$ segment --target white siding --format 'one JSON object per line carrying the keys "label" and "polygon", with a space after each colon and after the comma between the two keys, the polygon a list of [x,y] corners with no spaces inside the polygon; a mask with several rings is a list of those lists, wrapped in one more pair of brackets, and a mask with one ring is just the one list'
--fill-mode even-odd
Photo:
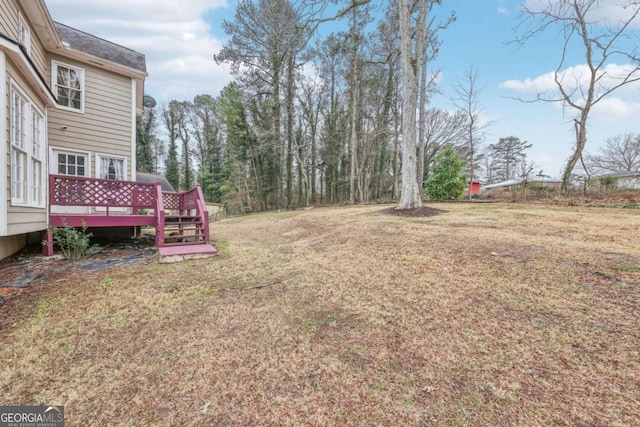
{"label": "white siding", "polygon": [[4,52],[0,51],[0,142],[1,146],[0,153],[0,236],[7,235],[7,213],[10,191],[8,183],[10,180],[10,157],[9,159],[10,146],[8,128],[8,103],[7,86],[8,78],[6,68],[6,57]]}
{"label": "white siding", "polygon": [[[0,0],[0,31],[14,41],[18,42],[18,24],[21,11],[16,0]],[[38,72],[43,76],[47,75],[47,64],[45,51],[43,45],[37,36],[31,23],[27,21],[25,14],[21,13],[30,28],[30,36],[31,40],[30,47],[30,56]]]}

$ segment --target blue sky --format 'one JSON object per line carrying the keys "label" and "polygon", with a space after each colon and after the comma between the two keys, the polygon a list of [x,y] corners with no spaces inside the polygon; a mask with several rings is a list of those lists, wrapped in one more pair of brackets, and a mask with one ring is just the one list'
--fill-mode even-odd
{"label": "blue sky", "polygon": [[[535,39],[519,49],[508,42],[514,39],[513,29],[518,22],[519,0],[444,0],[437,14],[447,17],[451,9],[456,11],[458,20],[441,33],[442,45],[439,56],[430,67],[441,71],[439,83],[442,94],[431,99],[432,106],[453,109],[450,101],[456,81],[472,65],[478,68],[482,90],[480,100],[484,118],[493,123],[487,128],[485,145],[497,142],[500,137],[514,135],[533,144],[528,154],[537,171],[557,177],[571,151],[573,133],[572,122],[573,113],[557,104],[544,103],[526,104],[509,98],[515,97],[534,98],[536,89],[549,87],[549,75],[558,65],[561,43],[552,32]],[[236,0],[133,0],[127,3],[127,14],[123,17],[121,3],[110,0],[46,0],[53,19],[134,49],[146,55],[149,75],[145,90],[163,104],[172,99],[192,99],[195,95],[206,93],[215,95],[232,79],[226,67],[215,64],[211,57],[220,50],[226,37],[220,25],[223,19],[233,20]],[[594,110],[590,127],[587,151],[595,152],[605,139],[623,133],[640,133],[640,84],[613,95],[599,108]],[[575,54],[569,58],[568,65],[578,67],[584,62]],[[600,0],[603,5],[613,7],[620,0]],[[384,2],[373,0],[381,15]],[[524,0],[532,5],[543,0]],[[324,27],[323,32],[330,32],[333,27]]]}

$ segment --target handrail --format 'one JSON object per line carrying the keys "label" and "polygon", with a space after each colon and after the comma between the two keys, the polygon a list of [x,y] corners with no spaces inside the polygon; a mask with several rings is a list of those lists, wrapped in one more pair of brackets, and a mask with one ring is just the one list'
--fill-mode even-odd
{"label": "handrail", "polygon": [[199,212],[203,225],[204,236],[204,240],[207,244],[210,242],[209,227],[209,214],[206,209],[205,200],[200,186],[198,184],[195,188],[196,194],[196,198],[197,212]]}

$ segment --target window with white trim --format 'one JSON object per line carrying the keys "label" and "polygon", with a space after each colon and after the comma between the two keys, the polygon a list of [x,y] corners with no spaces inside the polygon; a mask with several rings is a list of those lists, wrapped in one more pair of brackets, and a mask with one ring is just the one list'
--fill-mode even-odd
{"label": "window with white trim", "polygon": [[30,55],[31,39],[31,32],[29,27],[21,14],[19,16],[19,42],[25,49],[28,55]]}
{"label": "window with white trim", "polygon": [[17,88],[12,85],[10,94],[11,104],[11,127],[10,131],[11,139],[11,204],[38,207],[43,207],[44,175],[43,169],[44,157],[45,135],[44,129],[45,125],[45,117]]}
{"label": "window with white trim", "polygon": [[12,89],[11,94],[11,160],[11,187],[12,203],[21,204],[25,204],[25,187],[27,179],[27,153],[25,148],[26,142],[26,102],[16,91]]}
{"label": "window with white trim", "polygon": [[82,112],[84,102],[84,70],[74,67],[53,61],[52,66],[52,85],[55,89],[55,93],[57,97],[58,105],[66,109]]}
{"label": "window with white trim", "polygon": [[82,177],[87,176],[87,156],[86,154],[59,152],[57,155],[57,173],[61,175],[65,175],[78,176]]}
{"label": "window with white trim", "polygon": [[125,180],[126,163],[124,158],[110,157],[101,155],[97,155],[97,163],[98,177],[102,179],[121,180]]}

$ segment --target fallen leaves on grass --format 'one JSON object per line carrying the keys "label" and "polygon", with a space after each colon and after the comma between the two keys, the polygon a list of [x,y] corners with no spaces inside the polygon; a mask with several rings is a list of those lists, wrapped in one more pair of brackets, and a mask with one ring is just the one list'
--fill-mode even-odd
{"label": "fallen leaves on grass", "polygon": [[[379,207],[352,207],[265,214],[215,222],[211,233],[226,249],[219,258],[164,265],[117,266],[100,272],[78,271],[59,283],[7,300],[0,313],[0,357],[8,368],[0,371],[0,404],[64,404],[68,425],[383,425],[640,425],[640,360],[638,356],[638,237],[640,218],[627,210],[510,205],[445,204],[446,213],[425,220],[379,215]],[[258,292],[231,292],[255,288]]]}

